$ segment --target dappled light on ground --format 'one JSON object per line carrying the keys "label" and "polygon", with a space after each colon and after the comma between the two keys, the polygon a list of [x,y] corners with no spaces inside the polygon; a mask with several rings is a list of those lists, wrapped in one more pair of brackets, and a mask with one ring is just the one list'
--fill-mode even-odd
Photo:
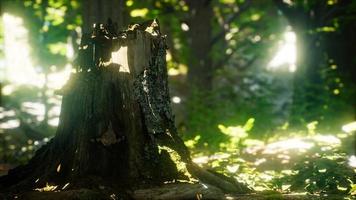
{"label": "dappled light on ground", "polygon": [[350,161],[348,163],[351,167],[356,168],[356,156],[355,155],[351,155],[353,156],[350,156],[348,161]]}
{"label": "dappled light on ground", "polygon": [[58,186],[56,185],[51,185],[47,183],[46,182],[46,186],[42,188],[37,188],[34,190],[41,192],[46,192],[55,191],[56,190]]}
{"label": "dappled light on ground", "polygon": [[[287,138],[282,135],[268,141],[252,142],[248,142],[244,135],[249,133],[241,126],[236,126],[240,128],[232,127],[221,127],[221,131],[237,133],[230,136],[241,138],[229,141],[239,143],[240,145],[235,144],[236,149],[227,149],[227,151],[205,156],[204,153],[199,153],[194,157],[193,161],[199,165],[214,169],[234,177],[238,180],[242,180],[252,186],[256,190],[276,190],[284,192],[294,191],[298,188],[303,188],[308,191],[318,193],[327,190],[328,184],[329,179],[333,179],[337,177],[338,185],[334,188],[340,192],[348,191],[352,194],[353,182],[347,178],[356,172],[356,161],[355,156],[350,156],[346,161],[344,153],[339,152],[343,142],[352,139],[352,134],[343,132],[336,134],[322,134],[318,133],[310,134],[306,133],[297,135],[295,134],[288,134],[294,136]],[[318,183],[310,180],[317,180],[321,179],[326,182]],[[226,144],[222,147],[230,147],[235,145]],[[306,175],[300,174],[303,170],[307,170]],[[334,171],[335,166],[339,171]],[[302,180],[303,184],[297,182]],[[314,175],[308,174],[309,173],[314,173]]]}
{"label": "dappled light on ground", "polygon": [[17,128],[19,125],[19,120],[15,119],[11,119],[13,120],[9,120],[5,122],[0,124],[0,128],[3,129],[10,129]]}
{"label": "dappled light on ground", "polygon": [[342,125],[342,130],[348,133],[353,133],[351,132],[356,131],[356,121],[354,122],[353,122],[346,124],[343,126]]}
{"label": "dappled light on ground", "polygon": [[295,139],[289,139],[276,142],[269,144],[262,149],[264,149],[262,153],[265,154],[274,154],[290,150],[304,151],[314,146],[313,144],[302,140],[303,139],[297,138],[293,138]]}

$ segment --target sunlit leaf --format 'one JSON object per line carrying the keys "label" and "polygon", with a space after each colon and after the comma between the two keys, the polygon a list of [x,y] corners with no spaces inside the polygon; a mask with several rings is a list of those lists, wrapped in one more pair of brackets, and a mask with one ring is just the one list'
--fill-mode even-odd
{"label": "sunlit leaf", "polygon": [[144,8],[140,9],[135,9],[130,12],[130,16],[133,17],[145,17],[147,15],[148,11],[148,10],[147,8]]}

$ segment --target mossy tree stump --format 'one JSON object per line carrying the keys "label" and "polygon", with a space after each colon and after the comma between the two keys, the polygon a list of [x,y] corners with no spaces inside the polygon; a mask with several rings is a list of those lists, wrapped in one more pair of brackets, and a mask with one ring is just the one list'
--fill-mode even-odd
{"label": "mossy tree stump", "polygon": [[111,23],[95,28],[92,34],[83,37],[76,64],[78,65],[77,72],[72,74],[67,84],[61,91],[63,98],[59,125],[55,137],[47,144],[39,149],[27,165],[21,166],[9,171],[8,175],[0,178],[0,190],[13,193],[42,188],[48,185],[56,185],[58,189],[96,188],[101,187],[126,189],[156,184],[161,184],[167,181],[185,178],[177,169],[168,152],[159,148],[166,147],[175,151],[179,156],[192,176],[202,181],[215,185],[220,188],[232,192],[244,192],[249,191],[246,187],[225,177],[203,170],[192,163],[188,150],[177,134],[171,109],[167,80],[165,37],[161,35],[157,21],[153,20],[139,25],[134,25],[127,30],[119,33],[115,31]]}

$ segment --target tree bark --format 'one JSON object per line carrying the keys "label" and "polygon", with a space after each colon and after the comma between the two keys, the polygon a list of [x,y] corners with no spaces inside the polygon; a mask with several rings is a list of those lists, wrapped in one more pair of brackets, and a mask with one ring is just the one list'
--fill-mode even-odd
{"label": "tree bark", "polygon": [[213,69],[211,55],[212,25],[213,14],[212,1],[210,0],[186,0],[186,2],[189,7],[191,16],[189,21],[188,42],[191,46],[191,53],[189,59],[189,68],[187,76],[188,80],[192,83],[192,88],[201,91],[208,91],[212,89],[213,73]]}
{"label": "tree bark", "polygon": [[[165,37],[161,36],[155,21],[140,25],[135,25],[128,30],[112,38],[111,42],[103,41],[96,43],[92,41],[82,41],[80,56],[90,61],[79,61],[78,72],[73,74],[67,84],[61,91],[63,95],[62,106],[59,125],[55,137],[47,144],[39,149],[27,165],[21,166],[9,171],[8,175],[0,178],[0,190],[11,191],[24,191],[44,187],[48,184],[55,185],[59,188],[67,187],[71,189],[82,188],[95,188],[102,187],[128,189],[150,184],[160,184],[169,181],[188,177],[179,172],[168,151],[161,148],[167,148],[176,152],[192,176],[204,182],[212,184],[226,191],[233,192],[248,192],[248,188],[242,184],[215,173],[204,170],[192,163],[188,149],[179,137],[174,124],[174,118],[171,110],[167,79]],[[93,52],[101,56],[97,64],[90,60]],[[89,57],[84,56],[89,52]]]}
{"label": "tree bark", "polygon": [[83,27],[83,33],[90,33],[93,23],[106,23],[109,17],[113,21],[117,23],[120,30],[127,25],[128,21],[128,12],[126,8],[126,0],[82,0],[82,12],[83,24],[82,29]]}
{"label": "tree bark", "polygon": [[[136,39],[125,41],[126,45],[119,48],[117,56],[124,56],[120,67],[117,63],[91,71],[85,71],[71,75],[71,78],[64,92],[59,126],[55,138],[48,144],[39,150],[36,155],[25,168],[19,167],[9,173],[8,180],[11,185],[16,179],[9,180],[13,174],[21,175],[20,179],[31,179],[35,182],[39,177],[38,185],[61,179],[61,183],[80,177],[90,175],[125,180],[123,184],[128,184],[139,180],[154,179],[160,180],[160,173],[163,168],[159,167],[161,158],[163,154],[159,154],[158,147],[150,132],[156,129],[146,126],[142,104],[137,101],[141,98],[150,98],[149,94],[132,93],[143,86],[139,78],[149,67],[163,67],[150,65],[158,59],[162,59],[161,55],[154,57],[165,42],[161,37],[154,38],[145,32],[137,31]],[[26,174],[27,170],[35,170],[30,174]],[[151,113],[158,116],[163,113]],[[146,77],[142,77],[142,81],[146,81]],[[162,98],[162,103],[167,100]],[[142,97],[137,95],[146,95]]]}
{"label": "tree bark", "polygon": [[[300,121],[300,118],[292,119],[292,124],[295,125],[302,123],[318,120],[320,120],[320,116],[318,111],[323,110],[323,105],[325,105],[325,100],[320,96],[325,93],[325,89],[320,86],[325,84],[323,78],[321,74],[321,70],[327,66],[326,60],[323,56],[323,46],[317,36],[306,34],[306,30],[302,30],[294,29],[297,37],[297,70],[294,74],[293,85],[294,88],[293,97],[292,113],[291,116],[303,117],[305,121]],[[311,52],[310,49],[314,49]],[[319,96],[314,94],[320,94]]]}

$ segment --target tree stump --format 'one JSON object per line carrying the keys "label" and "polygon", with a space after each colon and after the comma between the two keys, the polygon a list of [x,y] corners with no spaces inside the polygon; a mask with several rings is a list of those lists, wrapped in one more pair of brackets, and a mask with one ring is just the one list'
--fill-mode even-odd
{"label": "tree stump", "polygon": [[178,135],[174,122],[174,117],[171,110],[167,79],[165,36],[161,35],[157,21],[153,20],[139,25],[131,26],[127,31],[117,32],[110,22],[105,26],[100,25],[93,29],[93,33],[83,37],[76,63],[78,65],[77,72],[72,74],[67,84],[61,91],[63,98],[59,124],[55,137],[44,146],[39,149],[29,163],[9,171],[7,176],[0,177],[0,189],[6,193],[15,193],[54,186],[54,190],[85,188],[91,189],[104,188],[119,190],[138,188],[142,186],[162,184],[167,181],[188,178],[177,170],[176,163],[172,160],[167,148],[177,153],[191,175],[200,180],[216,186],[226,191],[243,193],[249,191],[247,187],[220,175],[204,170],[192,163],[188,150]]}

